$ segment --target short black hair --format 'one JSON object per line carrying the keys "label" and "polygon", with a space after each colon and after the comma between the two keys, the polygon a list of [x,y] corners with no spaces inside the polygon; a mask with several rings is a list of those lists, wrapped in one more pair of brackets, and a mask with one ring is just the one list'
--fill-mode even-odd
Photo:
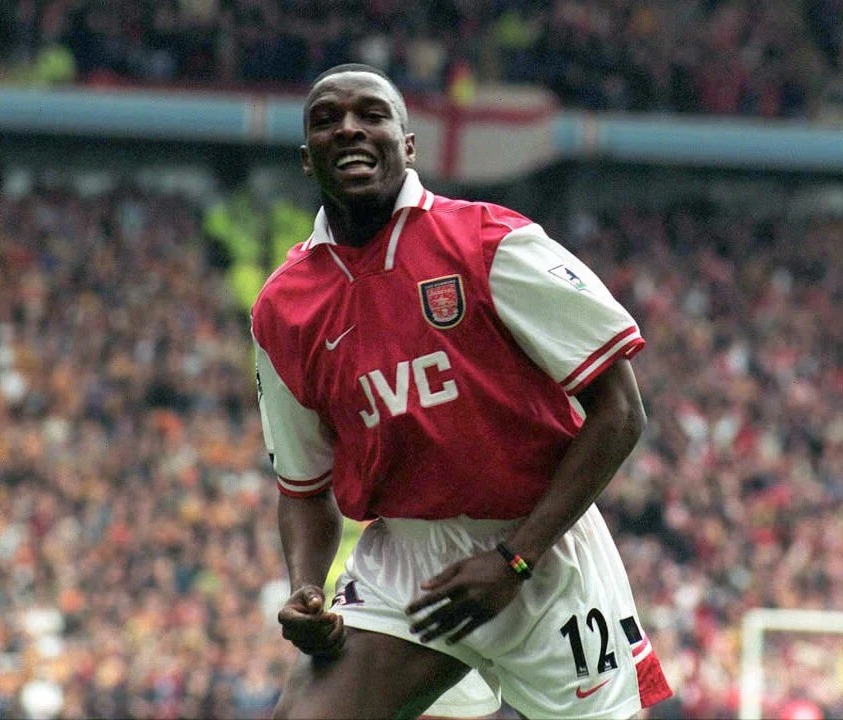
{"label": "short black hair", "polygon": [[401,92],[386,72],[374,66],[363,63],[343,63],[334,66],[320,73],[312,82],[310,88],[311,90],[322,80],[327,77],[344,72],[366,72],[378,75],[387,81],[400,96]]}
{"label": "short black hair", "polygon": [[385,80],[394,91],[399,101],[399,119],[403,129],[408,123],[408,115],[403,94],[393,80],[382,70],[374,66],[363,63],[343,63],[331,67],[319,74],[312,82],[303,106],[303,122],[306,131],[307,125],[307,113],[314,96],[316,86],[327,77],[346,72],[357,72],[370,73],[378,76]]}

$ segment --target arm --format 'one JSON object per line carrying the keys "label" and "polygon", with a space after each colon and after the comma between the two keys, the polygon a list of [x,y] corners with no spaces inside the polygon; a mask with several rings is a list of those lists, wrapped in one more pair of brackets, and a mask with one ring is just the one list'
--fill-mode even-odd
{"label": "arm", "polygon": [[[628,360],[618,359],[577,396],[587,414],[579,433],[567,450],[556,470],[546,491],[531,512],[506,541],[507,545],[532,565],[578,520],[604,489],[634,447],[645,426],[646,418],[634,374]],[[456,642],[500,612],[515,597],[522,581],[495,549],[452,565],[421,586],[426,593],[407,608],[408,613],[413,614],[446,598],[452,601],[410,625],[411,631],[421,633],[420,639],[425,642],[450,633],[468,619],[468,623],[448,637],[448,643]]]}
{"label": "arm", "polygon": [[331,491],[327,490],[317,495],[305,498],[294,498],[279,493],[277,516],[282,546],[293,593],[310,584],[321,589],[338,548],[342,530],[342,519]]}
{"label": "arm", "polygon": [[285,637],[304,653],[320,656],[334,656],[341,650],[344,640],[344,629],[341,616],[325,611],[324,582],[338,547],[342,529],[342,519],[332,492],[327,490],[319,494],[305,498],[294,498],[279,493],[277,517],[283,551],[290,578],[291,594],[278,616]]}
{"label": "arm", "polygon": [[[586,413],[585,421],[553,474],[548,489],[520,528],[508,538],[508,547],[534,563],[563,534],[569,529],[604,489],[641,435],[646,419],[635,376],[628,360],[645,345],[632,316],[612,295],[597,275],[574,255],[535,226],[514,231],[498,246],[490,270],[490,289],[500,317],[513,334],[522,350],[570,394],[576,396]],[[614,360],[608,367],[601,367],[611,346]]]}
{"label": "arm", "polygon": [[604,489],[635,446],[646,424],[646,417],[635,377],[629,361],[621,359],[617,361],[577,396],[586,412],[586,418],[579,433],[566,452],[554,475],[546,492],[530,514],[507,541],[507,545],[533,564],[573,525]]}
{"label": "arm", "polygon": [[341,650],[344,634],[341,617],[324,611],[323,585],[339,542],[342,520],[330,487],[330,470],[333,464],[332,444],[318,414],[302,404],[278,373],[268,353],[260,343],[257,334],[253,331],[259,409],[266,447],[277,475],[278,486],[284,491],[279,494],[277,515],[282,547],[289,574],[292,594],[278,615],[285,637],[305,653],[317,655],[332,655]]}

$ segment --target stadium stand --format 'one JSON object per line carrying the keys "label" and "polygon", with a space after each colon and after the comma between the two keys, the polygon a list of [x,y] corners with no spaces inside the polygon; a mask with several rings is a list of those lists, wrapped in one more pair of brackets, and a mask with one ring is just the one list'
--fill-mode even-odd
{"label": "stadium stand", "polygon": [[65,717],[257,717],[271,707],[285,661],[284,648],[271,633],[246,631],[265,627],[259,593],[267,578],[278,576],[278,557],[266,487],[259,475],[262,454],[242,316],[234,313],[220,271],[209,267],[198,231],[196,209],[181,199],[125,190],[91,198],[56,189],[39,189],[16,199],[2,199],[2,363],[0,405],[4,430],[0,448],[3,500],[2,631],[7,687],[10,673],[25,683],[0,692],[4,718],[40,715],[22,704],[29,681],[47,681],[33,672],[33,661],[59,688]]}
{"label": "stadium stand", "polygon": [[74,78],[95,85],[130,83],[274,89],[298,89],[321,70],[344,61],[362,61],[384,68],[409,93],[440,91],[467,75],[480,83],[539,84],[553,91],[564,107],[604,111],[698,113],[771,117],[805,117],[820,114],[827,87],[834,87],[841,60],[841,5],[831,0],[746,2],[742,0],[653,0],[631,3],[626,0],[447,1],[407,6],[394,0],[289,0],[170,0],[155,2],[80,0],[13,0],[3,4],[0,26],[6,27],[5,58],[9,77],[35,64],[43,77]]}

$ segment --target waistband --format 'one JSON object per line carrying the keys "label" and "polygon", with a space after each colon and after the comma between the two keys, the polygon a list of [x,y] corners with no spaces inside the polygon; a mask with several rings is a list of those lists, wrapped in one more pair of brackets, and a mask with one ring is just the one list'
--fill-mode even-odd
{"label": "waistband", "polygon": [[411,538],[428,538],[432,532],[454,530],[462,531],[473,537],[499,535],[518,525],[524,518],[503,520],[487,519],[476,519],[463,515],[450,518],[430,520],[405,518],[393,518],[381,517],[377,522],[382,522],[390,534],[400,537]]}

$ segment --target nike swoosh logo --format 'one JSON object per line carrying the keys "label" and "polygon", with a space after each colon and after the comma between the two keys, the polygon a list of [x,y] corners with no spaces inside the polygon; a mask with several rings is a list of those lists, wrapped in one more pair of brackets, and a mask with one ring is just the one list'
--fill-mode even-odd
{"label": "nike swoosh logo", "polygon": [[608,679],[588,689],[584,690],[580,687],[576,687],[576,696],[581,699],[587,698],[591,695],[596,692],[608,683],[611,679]]}
{"label": "nike swoosh logo", "polygon": [[352,325],[332,341],[326,338],[325,341],[325,346],[328,351],[333,351],[344,337],[354,329],[356,325]]}

